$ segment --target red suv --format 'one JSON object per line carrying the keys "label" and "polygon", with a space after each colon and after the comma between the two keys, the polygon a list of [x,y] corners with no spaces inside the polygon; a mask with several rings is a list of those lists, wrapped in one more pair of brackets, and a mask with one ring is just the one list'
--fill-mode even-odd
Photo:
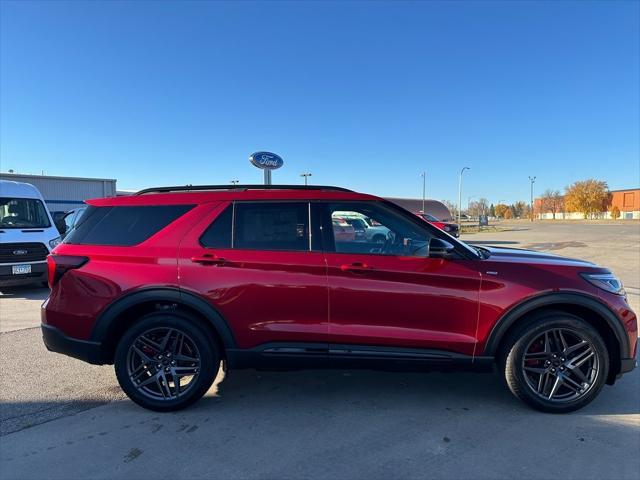
{"label": "red suv", "polygon": [[[551,412],[575,411],[593,400],[605,383],[612,384],[619,375],[634,369],[637,337],[636,316],[629,307],[621,284],[610,271],[587,262],[524,250],[468,246],[394,204],[379,198],[333,187],[255,186],[193,186],[149,189],[132,196],[92,200],[80,221],[47,259],[51,295],[42,306],[42,331],[47,348],[96,364],[113,364],[122,389],[137,403],[152,410],[171,411],[193,403],[210,388],[223,359],[227,369],[369,368],[391,370],[501,370],[511,391],[534,408]],[[334,220],[359,217],[381,226],[386,233],[382,242],[336,234]]]}

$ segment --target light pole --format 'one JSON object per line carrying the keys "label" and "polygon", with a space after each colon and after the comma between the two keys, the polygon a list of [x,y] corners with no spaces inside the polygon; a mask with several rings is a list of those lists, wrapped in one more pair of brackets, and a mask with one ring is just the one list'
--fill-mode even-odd
{"label": "light pole", "polygon": [[536,176],[530,177],[532,176],[529,176],[530,184],[530,221],[533,222],[534,212],[533,196],[533,192],[534,184],[536,180]]}
{"label": "light pole", "polygon": [[458,209],[458,224],[461,225],[461,213],[462,191],[462,177],[465,170],[470,170],[470,167],[464,167],[460,172],[459,178],[459,182]]}
{"label": "light pole", "polygon": [[308,184],[308,177],[312,176],[312,173],[307,172],[299,174],[302,177],[304,177],[304,185],[307,186]]}
{"label": "light pole", "polygon": [[239,184],[239,180],[235,179],[233,180],[231,180],[230,183],[234,185],[234,186],[238,184]]}
{"label": "light pole", "polygon": [[423,180],[422,191],[422,213],[425,213],[425,209],[426,189],[426,172],[423,171],[421,175]]}

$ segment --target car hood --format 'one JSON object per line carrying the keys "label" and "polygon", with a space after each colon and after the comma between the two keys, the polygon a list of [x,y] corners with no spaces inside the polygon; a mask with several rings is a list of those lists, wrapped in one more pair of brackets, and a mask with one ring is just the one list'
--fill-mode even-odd
{"label": "car hood", "polygon": [[54,239],[60,236],[60,234],[54,226],[43,228],[36,228],[0,229],[0,244],[11,243],[43,243],[50,250],[49,241]]}
{"label": "car hood", "polygon": [[481,247],[486,249],[491,253],[490,260],[497,261],[529,263],[562,264],[576,266],[595,267],[596,265],[588,261],[560,256],[552,253],[521,249],[490,246],[483,246]]}

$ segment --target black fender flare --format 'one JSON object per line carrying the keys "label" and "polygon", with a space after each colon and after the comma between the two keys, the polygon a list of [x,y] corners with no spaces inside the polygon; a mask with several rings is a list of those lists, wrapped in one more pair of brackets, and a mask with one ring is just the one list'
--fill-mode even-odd
{"label": "black fender flare", "polygon": [[562,304],[567,305],[577,305],[588,309],[602,317],[614,333],[619,345],[621,358],[629,358],[629,343],[627,335],[622,323],[611,309],[600,300],[590,296],[578,293],[559,292],[542,294],[524,301],[511,308],[501,316],[492,329],[485,346],[484,355],[494,356],[497,352],[501,341],[510,327],[524,315],[538,309]]}
{"label": "black fender flare", "polygon": [[90,340],[103,343],[111,326],[123,312],[138,304],[152,302],[168,302],[186,306],[198,312],[209,322],[219,335],[225,349],[236,348],[236,342],[232,332],[226,321],[213,305],[194,294],[176,288],[166,287],[154,287],[129,293],[108,305],[99,315],[94,325],[91,335]]}

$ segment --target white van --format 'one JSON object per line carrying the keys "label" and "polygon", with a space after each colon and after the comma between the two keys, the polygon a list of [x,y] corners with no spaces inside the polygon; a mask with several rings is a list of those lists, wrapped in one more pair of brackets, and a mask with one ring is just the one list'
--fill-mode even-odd
{"label": "white van", "polygon": [[46,206],[43,198],[37,188],[30,184],[4,180],[0,180],[0,287],[42,282],[46,284],[47,278],[46,257],[61,241],[60,234]]}

